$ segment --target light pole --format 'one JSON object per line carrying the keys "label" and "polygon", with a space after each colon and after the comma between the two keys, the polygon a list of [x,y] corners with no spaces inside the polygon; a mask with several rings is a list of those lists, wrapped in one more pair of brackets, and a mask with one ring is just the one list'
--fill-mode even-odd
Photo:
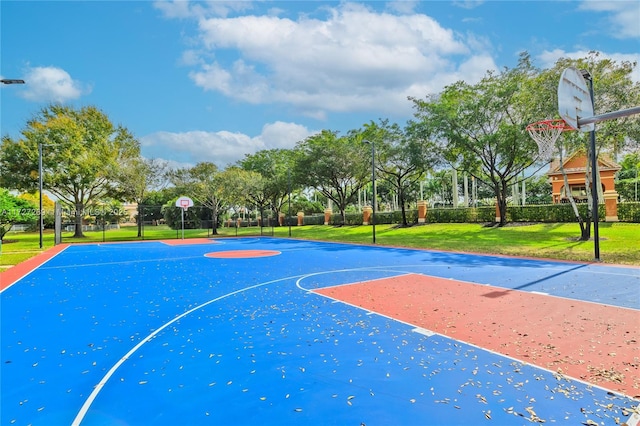
{"label": "light pole", "polygon": [[635,186],[634,199],[637,203],[638,199],[638,167],[640,164],[636,164],[635,171],[635,183],[634,181]]}
{"label": "light pole", "polygon": [[39,246],[41,250],[43,247],[43,231],[44,227],[43,218],[43,146],[51,146],[54,144],[44,144],[40,141],[38,144],[38,159],[39,181],[39,210],[38,214],[39,218]]}
{"label": "light pole", "polygon": [[290,169],[288,169],[288,213],[287,217],[288,227],[288,234],[290,238],[291,236],[291,222],[290,218],[291,214],[291,186]]}
{"label": "light pole", "polygon": [[[600,261],[599,234],[598,192],[597,185],[598,184],[597,173],[597,159],[596,150],[595,123],[593,129],[590,133],[591,166],[592,170],[592,204],[594,228],[594,257],[596,261]],[[590,73],[586,70],[581,70],[582,75],[588,82],[591,101],[594,105],[594,96],[593,79]]]}
{"label": "light pole", "polygon": [[43,144],[38,142],[39,173],[39,226],[39,246],[41,250],[43,247],[43,200],[43,175],[42,154],[42,150]]}
{"label": "light pole", "polygon": [[376,211],[376,195],[375,172],[375,145],[373,141],[363,140],[364,143],[371,145],[371,157],[372,179],[372,221],[371,219],[372,225],[372,240],[374,245],[376,242],[376,232],[375,227],[376,221],[375,217]]}

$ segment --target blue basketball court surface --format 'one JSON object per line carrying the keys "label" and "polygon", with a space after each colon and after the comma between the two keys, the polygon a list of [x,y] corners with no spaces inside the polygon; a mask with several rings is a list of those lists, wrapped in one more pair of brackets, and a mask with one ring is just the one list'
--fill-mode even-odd
{"label": "blue basketball court surface", "polygon": [[[456,425],[483,424],[638,425],[640,313],[640,268],[306,241],[262,237],[212,240],[177,245],[155,242],[68,245],[61,252],[3,288],[1,295],[1,374],[0,421],[2,425]],[[357,283],[371,289],[371,299],[379,296],[372,284],[414,276],[448,280],[465,285],[483,285],[488,291],[540,297],[549,302],[611,308],[625,315],[625,324],[611,322],[621,336],[619,348],[603,356],[618,359],[631,352],[619,376],[596,382],[590,378],[570,376],[488,346],[441,333],[426,325],[408,322],[407,315],[418,309],[441,310],[436,301],[423,297],[405,304],[404,312],[379,311],[321,293],[329,289],[342,289]]]}

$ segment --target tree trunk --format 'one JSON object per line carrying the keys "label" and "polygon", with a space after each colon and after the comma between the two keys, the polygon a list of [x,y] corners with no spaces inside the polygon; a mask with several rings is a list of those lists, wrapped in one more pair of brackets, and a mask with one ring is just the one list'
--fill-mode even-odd
{"label": "tree trunk", "polygon": [[138,228],[137,237],[140,238],[142,237],[142,226],[144,218],[143,214],[143,210],[142,206],[138,203],[138,207],[137,228]]}
{"label": "tree trunk", "polygon": [[406,215],[405,200],[404,191],[401,189],[399,189],[398,194],[399,204],[400,202],[401,207],[402,223],[403,227],[407,227],[408,223]]}
{"label": "tree trunk", "polygon": [[84,236],[82,228],[84,204],[82,203],[76,203],[75,206],[75,227],[74,238],[84,238]]}
{"label": "tree trunk", "polygon": [[217,204],[212,210],[212,235],[216,235],[218,234],[217,229],[217,216],[218,218]]}
{"label": "tree trunk", "polygon": [[505,226],[507,222],[506,220],[507,204],[507,185],[502,181],[499,186],[499,190],[497,196],[498,210],[500,214],[500,218],[499,227]]}

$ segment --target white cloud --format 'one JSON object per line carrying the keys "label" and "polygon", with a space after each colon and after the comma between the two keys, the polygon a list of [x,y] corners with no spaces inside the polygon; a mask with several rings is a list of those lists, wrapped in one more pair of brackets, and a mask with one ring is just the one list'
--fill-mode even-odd
{"label": "white cloud", "polygon": [[607,35],[620,39],[635,38],[640,38],[640,3],[632,0],[628,1],[597,1],[589,0],[582,3],[579,9],[583,10],[607,13],[606,22],[607,20],[606,31]]}
{"label": "white cloud", "polygon": [[25,90],[20,93],[21,96],[28,100],[36,102],[57,102],[62,103],[71,100],[77,99],[81,96],[91,92],[91,88],[84,84],[73,79],[65,70],[55,67],[34,67],[27,70],[24,77],[25,83]]}
{"label": "white cloud", "polygon": [[[244,134],[225,131],[214,132],[194,131],[180,133],[166,132],[158,132],[145,136],[140,139],[143,155],[168,161],[172,164],[193,165],[200,162],[212,162],[222,169],[244,158],[246,154],[252,154],[261,150],[294,147],[296,143],[317,132],[310,131],[304,126],[293,123],[276,122],[264,125],[260,135],[253,137]],[[173,153],[177,153],[178,157],[174,157]]]}
{"label": "white cloud", "polygon": [[[194,83],[205,90],[217,92],[235,100],[255,104],[289,104],[301,114],[319,118],[326,117],[327,112],[366,111],[374,110],[389,114],[405,115],[411,108],[406,95],[420,96],[424,93],[411,92],[416,86],[438,91],[454,77],[471,81],[478,74],[497,68],[486,52],[490,47],[488,42],[460,35],[442,26],[432,18],[423,14],[396,15],[391,13],[371,11],[366,5],[343,3],[334,8],[327,8],[325,20],[301,15],[296,20],[272,15],[249,15],[230,18],[217,17],[198,20],[202,48],[210,54],[215,53],[215,61],[193,56],[198,50],[191,50],[185,57],[196,67],[189,74]],[[396,6],[411,6],[413,2],[394,2]],[[470,63],[489,67],[482,69],[472,69]],[[231,51],[235,52],[234,57],[224,56]],[[463,58],[462,67],[456,64]]]}

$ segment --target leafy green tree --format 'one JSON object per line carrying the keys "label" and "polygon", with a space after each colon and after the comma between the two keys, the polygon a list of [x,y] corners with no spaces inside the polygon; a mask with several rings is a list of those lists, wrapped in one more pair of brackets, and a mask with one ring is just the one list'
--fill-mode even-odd
{"label": "leafy green tree", "polygon": [[403,129],[397,123],[391,123],[387,120],[380,120],[377,124],[373,122],[366,125],[363,135],[375,144],[376,159],[375,164],[379,177],[388,183],[394,190],[397,195],[402,217],[402,225],[407,226],[406,204],[410,193],[424,176],[426,171],[436,166],[440,161],[435,145],[428,137],[428,133],[423,130],[420,123],[410,122]]}
{"label": "leafy green tree", "polygon": [[640,151],[625,155],[620,163],[622,169],[618,172],[617,177],[616,188],[622,199],[628,201],[640,201]]}
{"label": "leafy green tree", "polygon": [[224,197],[224,190],[226,183],[223,176],[215,164],[208,162],[202,162],[191,168],[185,168],[172,171],[169,175],[171,181],[177,189],[183,194],[187,194],[198,204],[208,208],[211,212],[212,224],[212,232],[216,235],[221,213],[226,209],[228,204]]}
{"label": "leafy green tree", "polygon": [[73,206],[75,219],[75,237],[83,237],[82,222],[85,206],[94,200],[98,200],[118,193],[113,177],[118,175],[119,168],[131,158],[138,157],[140,153],[139,143],[127,129],[121,126],[114,126],[103,112],[91,106],[77,110],[67,106],[51,105],[41,110],[35,117],[28,121],[21,133],[23,137],[15,139],[5,135],[2,139],[2,149],[0,153],[0,185],[21,190],[34,191],[38,186],[38,158],[39,144],[43,146],[43,187],[61,200]]}
{"label": "leafy green tree", "polygon": [[271,194],[268,188],[269,184],[269,181],[259,173],[247,170],[243,177],[242,185],[239,189],[244,195],[247,202],[255,206],[259,210],[262,225],[264,225],[264,213],[269,207],[273,207]]}
{"label": "leafy green tree", "polygon": [[222,188],[221,195],[229,209],[239,214],[241,208],[246,207],[251,201],[246,192],[248,187],[249,187],[251,178],[255,176],[256,172],[249,172],[237,166],[226,167],[226,169],[220,173],[220,178],[224,185]]}
{"label": "leafy green tree", "polygon": [[525,190],[526,204],[531,205],[550,204],[552,201],[552,186],[549,180],[549,177],[545,175],[539,175],[537,176],[533,176],[527,179],[525,185]]}
{"label": "leafy green tree", "polygon": [[294,154],[293,150],[284,149],[261,150],[254,154],[246,155],[244,159],[239,162],[240,167],[245,170],[259,173],[262,177],[262,187],[265,193],[262,195],[269,200],[269,204],[273,207],[276,217],[281,211],[288,199],[289,191],[294,191],[300,189],[291,173],[293,168],[294,158]]}
{"label": "leafy green tree", "polygon": [[[147,159],[140,157],[131,157],[120,167],[117,177],[118,185],[121,197],[127,201],[136,202],[138,211],[138,217],[142,217],[143,201],[151,190],[161,189],[166,184],[167,166],[167,162],[157,159]],[[137,236],[141,238],[143,221],[137,219]]]}
{"label": "leafy green tree", "polygon": [[4,238],[4,237],[14,224],[23,223],[32,223],[38,219],[37,208],[33,203],[25,199],[11,195],[9,191],[4,188],[0,188],[0,243]]}
{"label": "leafy green tree", "polygon": [[162,211],[163,217],[167,225],[172,229],[181,229],[183,224],[182,220],[184,217],[184,229],[196,229],[201,228],[201,223],[202,221],[199,215],[199,210],[196,208],[190,208],[183,212],[182,208],[176,206],[176,202],[180,196],[176,196],[162,206]]}
{"label": "leafy green tree", "polygon": [[439,95],[430,95],[424,100],[412,98],[416,112],[416,116],[423,124],[433,139],[439,140],[444,158],[448,161],[460,172],[466,172],[491,186],[494,192],[500,214],[500,226],[505,226],[508,190],[511,184],[519,181],[521,173],[532,165],[536,156],[537,147],[525,131],[522,119],[522,105],[516,102],[516,96],[524,82],[532,76],[534,70],[527,55],[523,55],[515,69],[506,69],[499,73],[488,72],[480,82],[472,85],[461,81],[446,87]]}
{"label": "leafy green tree", "polygon": [[[55,210],[55,202],[48,197],[47,194],[43,194],[42,202],[43,210],[43,222],[44,228],[53,228],[55,219],[54,208]],[[31,204],[39,208],[40,202],[39,194],[37,191],[32,193],[24,193],[19,195],[18,198],[25,199]]]}
{"label": "leafy green tree", "polygon": [[297,144],[296,149],[296,159],[294,169],[297,182],[304,186],[315,188],[325,196],[334,202],[341,214],[343,223],[346,223],[346,207],[357,199],[358,192],[370,179],[370,158],[369,147],[362,142],[363,136],[353,131],[346,136],[339,137],[337,133],[329,130],[324,130],[320,133],[309,137]]}
{"label": "leafy green tree", "polygon": [[424,188],[428,198],[435,200],[439,200],[443,205],[447,205],[449,206],[453,204],[453,180],[452,176],[453,174],[451,170],[438,170],[432,172],[430,177],[426,180]]}
{"label": "leafy green tree", "polygon": [[[562,72],[569,67],[588,71],[592,78],[594,91],[594,113],[599,114],[616,111],[640,105],[640,83],[634,81],[633,73],[637,71],[637,63],[625,61],[619,62],[606,58],[601,58],[599,52],[590,52],[586,57],[577,59],[561,58],[549,69],[543,70],[524,84],[518,100],[525,108],[527,123],[558,117],[558,106],[557,89]],[[618,119],[596,123],[596,156],[601,152],[608,152],[613,158],[618,153],[630,149],[637,149],[640,138],[640,115],[634,115]],[[564,132],[556,142],[555,155],[561,158],[566,158],[578,151],[583,151],[590,159],[591,149],[589,134],[580,132]],[[588,201],[588,213],[586,217],[582,217],[574,201],[569,196],[581,233],[580,240],[586,241],[590,238],[591,226],[594,215],[591,191],[587,191]],[[593,175],[599,181],[599,173],[591,171],[591,162],[587,162],[586,177],[586,187],[592,187]]]}
{"label": "leafy green tree", "polygon": [[175,201],[179,195],[176,193],[175,188],[171,187],[149,192],[142,201],[142,209],[140,210],[141,216],[136,217],[136,221],[141,224],[152,222],[156,223],[160,220],[164,218],[163,211],[163,206],[172,200]]}

